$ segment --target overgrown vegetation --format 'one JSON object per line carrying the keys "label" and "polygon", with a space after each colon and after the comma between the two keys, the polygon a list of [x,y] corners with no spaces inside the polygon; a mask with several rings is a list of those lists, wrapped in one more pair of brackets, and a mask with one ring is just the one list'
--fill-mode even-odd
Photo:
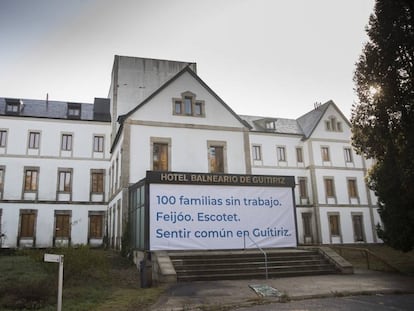
{"label": "overgrown vegetation", "polygon": [[140,289],[139,274],[135,266],[117,253],[110,251],[91,249],[87,247],[66,248],[43,250],[31,250],[19,251],[9,256],[0,256],[0,310],[37,310],[48,311],[56,310],[58,264],[42,262],[44,253],[64,254],[64,273],[63,310],[143,310],[156,301],[161,293],[162,289],[158,288]]}

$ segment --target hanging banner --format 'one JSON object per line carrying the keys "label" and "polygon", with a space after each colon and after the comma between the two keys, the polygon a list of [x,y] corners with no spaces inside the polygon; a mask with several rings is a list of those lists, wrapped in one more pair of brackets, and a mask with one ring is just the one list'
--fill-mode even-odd
{"label": "hanging banner", "polygon": [[150,250],[203,250],[257,248],[257,246],[264,248],[296,247],[296,233],[292,187],[227,186],[176,184],[150,184]]}

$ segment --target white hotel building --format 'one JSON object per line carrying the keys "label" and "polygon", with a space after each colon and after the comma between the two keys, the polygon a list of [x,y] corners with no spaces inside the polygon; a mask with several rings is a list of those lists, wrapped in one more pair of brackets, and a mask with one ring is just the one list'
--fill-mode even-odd
{"label": "white hotel building", "polygon": [[115,56],[108,99],[96,98],[93,104],[22,99],[0,98],[0,219],[1,247],[44,247],[81,244],[100,245],[107,241],[112,248],[120,249],[128,215],[130,186],[145,178],[147,170],[210,173],[273,175],[295,176],[295,191],[297,235],[299,244],[374,243],[379,241],[375,231],[376,224],[380,222],[374,194],[367,188],[364,178],[370,163],[352,150],[350,139],[350,123],[332,101],[318,106],[296,119],[238,115],[211,89],[198,77],[195,63]]}

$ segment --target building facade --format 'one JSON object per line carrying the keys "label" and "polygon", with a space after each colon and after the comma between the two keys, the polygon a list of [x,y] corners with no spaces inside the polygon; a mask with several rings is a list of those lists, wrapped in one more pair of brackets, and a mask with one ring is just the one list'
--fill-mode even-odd
{"label": "building facade", "polygon": [[97,99],[91,104],[11,99],[0,99],[0,231],[3,235],[1,247],[39,247],[63,244],[102,244],[105,238],[111,247],[119,250],[131,208],[129,200],[130,187],[145,177],[147,171],[171,171],[230,174],[287,175],[295,177],[295,194],[298,244],[374,243],[379,241],[375,232],[375,225],[380,221],[377,211],[375,195],[365,186],[364,175],[371,164],[353,151],[350,142],[350,123],[332,101],[318,106],[297,119],[238,115],[210,88],[198,77],[195,63],[115,56],[108,99]]}

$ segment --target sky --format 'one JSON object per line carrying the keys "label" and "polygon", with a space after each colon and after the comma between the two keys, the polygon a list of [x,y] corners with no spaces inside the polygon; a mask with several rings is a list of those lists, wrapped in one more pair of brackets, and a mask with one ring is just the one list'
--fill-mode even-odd
{"label": "sky", "polygon": [[375,0],[150,0],[0,0],[0,97],[35,99],[45,99],[47,93],[50,100],[82,102],[93,102],[94,97],[108,97],[114,55],[120,55],[193,62],[197,62],[197,74],[238,114],[287,118],[297,118],[314,108],[314,103],[333,100],[346,117],[350,117],[352,104],[358,101],[354,91],[353,75],[355,66],[364,44],[368,39],[365,31]]}

